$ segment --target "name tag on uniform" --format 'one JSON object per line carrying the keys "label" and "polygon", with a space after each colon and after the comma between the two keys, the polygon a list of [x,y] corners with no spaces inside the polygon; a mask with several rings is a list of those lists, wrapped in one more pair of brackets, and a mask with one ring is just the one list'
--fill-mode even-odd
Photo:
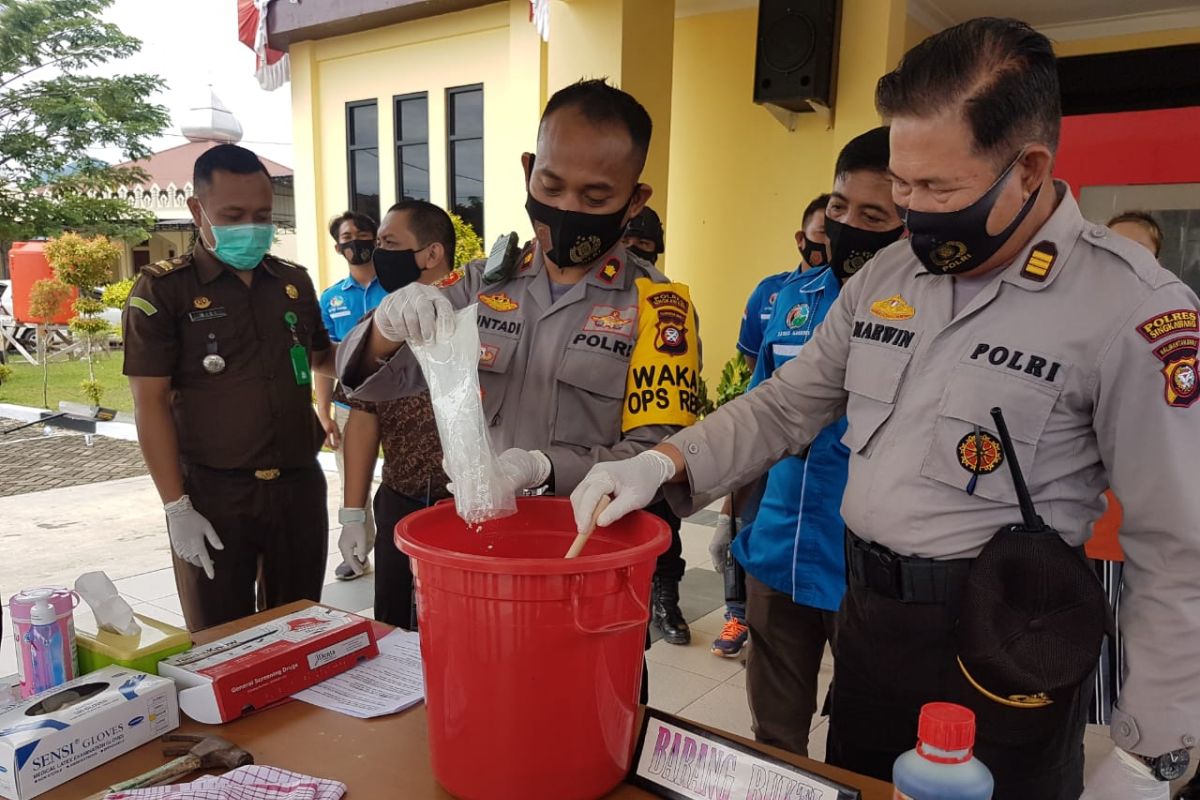
{"label": "name tag on uniform", "polygon": [[218,319],[228,317],[227,311],[222,307],[218,307],[189,312],[189,319],[192,323]]}
{"label": "name tag on uniform", "polygon": [[330,312],[329,317],[335,319],[349,316],[353,313],[348,309],[344,309],[334,312]]}

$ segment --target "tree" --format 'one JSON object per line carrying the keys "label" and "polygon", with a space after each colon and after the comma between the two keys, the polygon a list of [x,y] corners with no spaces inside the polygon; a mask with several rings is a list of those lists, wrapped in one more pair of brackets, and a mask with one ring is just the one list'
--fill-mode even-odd
{"label": "tree", "polygon": [[448,212],[456,232],[456,243],[453,268],[460,269],[468,263],[484,256],[482,239],[471,225],[467,223],[458,215],[453,212]]}
{"label": "tree", "polygon": [[37,323],[37,341],[38,361],[42,367],[43,387],[43,406],[48,408],[48,361],[46,325],[61,316],[61,309],[70,300],[71,288],[57,279],[40,279],[31,286],[29,314]]}
{"label": "tree", "polygon": [[82,384],[82,390],[93,406],[98,406],[104,389],[94,375],[93,345],[102,337],[107,338],[110,328],[107,322],[96,315],[105,309],[105,304],[93,296],[95,288],[110,281],[122,251],[121,247],[103,236],[87,239],[75,233],[67,233],[47,243],[44,253],[59,282],[78,289],[78,296],[73,306],[77,316],[69,323],[70,330],[85,342],[85,357],[88,363],[89,379]]}
{"label": "tree", "polygon": [[7,242],[55,235],[66,229],[136,241],[145,239],[154,217],[118,198],[99,195],[142,181],[146,176],[138,169],[112,167],[87,156],[89,147],[115,146],[131,161],[148,155],[147,139],[159,133],[169,120],[165,109],[147,99],[164,85],[158,77],[142,74],[116,75],[110,66],[102,77],[88,72],[137,52],[141,43],[98,17],[114,0],[0,0],[0,247],[7,252]]}

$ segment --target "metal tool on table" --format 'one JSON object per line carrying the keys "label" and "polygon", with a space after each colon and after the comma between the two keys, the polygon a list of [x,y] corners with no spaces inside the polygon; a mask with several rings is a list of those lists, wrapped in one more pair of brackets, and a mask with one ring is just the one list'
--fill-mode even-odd
{"label": "metal tool on table", "polygon": [[602,512],[607,508],[610,503],[612,498],[606,495],[599,501],[590,521],[587,529],[576,536],[565,557],[571,559],[578,556],[587,542],[589,537],[597,526],[598,519]]}
{"label": "metal tool on table", "polygon": [[[118,412],[114,409],[95,406],[87,406],[62,400],[59,404],[59,412],[45,415],[37,420],[3,431],[4,435],[41,424],[45,424],[55,420],[63,419],[80,423],[108,422],[114,420]],[[94,423],[90,428],[94,433]]]}
{"label": "metal tool on table", "polygon": [[103,800],[108,794],[133,789],[175,784],[195,771],[217,769],[226,771],[254,763],[254,758],[249,752],[220,737],[182,734],[168,734],[161,739],[166,743],[179,743],[183,746],[171,746],[163,749],[164,756],[178,756],[173,761],[129,780],[111,786],[99,793],[90,796],[84,800]]}

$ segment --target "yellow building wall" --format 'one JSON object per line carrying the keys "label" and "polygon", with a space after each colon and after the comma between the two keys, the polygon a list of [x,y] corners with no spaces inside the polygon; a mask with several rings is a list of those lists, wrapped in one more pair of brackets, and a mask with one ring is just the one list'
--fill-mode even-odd
{"label": "yellow building wall", "polygon": [[375,99],[379,117],[380,204],[383,211],[396,201],[393,96],[419,92],[428,93],[429,123],[430,201],[445,208],[448,200],[446,89],[462,85],[484,84],[484,145],[485,237],[512,230],[528,236],[529,224],[525,214],[521,153],[534,148],[542,82],[540,50],[536,30],[528,22],[528,4],[522,0],[509,0],[492,5],[325,40],[292,45],[294,141],[297,165],[314,164],[315,170],[296,169],[297,258],[320,276],[317,282],[322,288],[341,278],[345,267],[334,252],[325,227],[327,220],[346,209],[349,200],[346,119],[347,102]]}
{"label": "yellow building wall", "polygon": [[733,355],[744,305],[754,286],[767,275],[796,268],[799,258],[793,237],[807,202],[831,188],[836,154],[847,140],[881,123],[872,103],[875,83],[900,58],[906,31],[903,0],[847,0],[843,7],[842,38],[834,116],[831,121],[814,114],[798,114],[792,131],[752,100],[757,18],[755,8],[676,19],[671,145],[669,223],[666,228],[666,255],[672,278],[688,283],[700,314],[706,378],[714,386],[724,362]]}
{"label": "yellow building wall", "polygon": [[1200,26],[1170,30],[1139,33],[1090,39],[1063,41],[1056,41],[1054,45],[1056,54],[1060,57],[1097,54],[1175,45],[1200,43]]}

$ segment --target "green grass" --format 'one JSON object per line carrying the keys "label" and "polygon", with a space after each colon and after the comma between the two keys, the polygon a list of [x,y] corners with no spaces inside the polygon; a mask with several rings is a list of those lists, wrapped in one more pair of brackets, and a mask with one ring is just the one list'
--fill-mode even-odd
{"label": "green grass", "polygon": [[[8,363],[13,369],[12,378],[0,385],[0,402],[43,408],[42,381],[42,369],[28,364],[18,356],[11,354]],[[95,367],[96,377],[105,389],[100,405],[131,413],[134,407],[127,378],[122,374],[123,354],[120,350],[97,356]],[[85,404],[89,403],[81,390],[81,383],[88,378],[88,364],[80,361],[54,361],[49,364],[49,408],[57,410],[59,401],[65,400]]]}

